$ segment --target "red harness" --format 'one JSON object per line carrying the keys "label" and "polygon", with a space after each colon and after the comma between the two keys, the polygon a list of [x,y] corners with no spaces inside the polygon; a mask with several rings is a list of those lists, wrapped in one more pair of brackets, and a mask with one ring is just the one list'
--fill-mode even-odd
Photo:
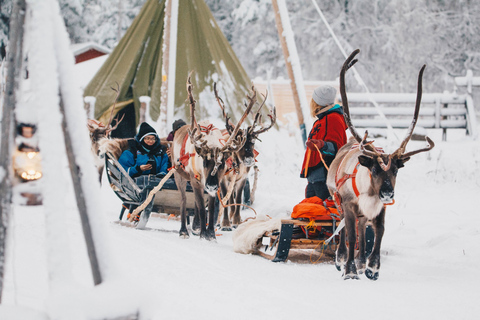
{"label": "red harness", "polygon": [[[338,209],[343,215],[343,210],[341,204],[341,197],[339,193],[339,190],[348,179],[352,179],[352,187],[355,194],[358,199],[359,193],[356,183],[356,175],[358,171],[360,165],[359,161],[355,166],[354,170],[351,174],[347,174],[338,179],[339,169],[341,167],[341,163],[337,170],[335,178],[336,188],[337,191],[334,194],[334,198]],[[353,150],[358,148],[359,144],[354,144],[349,152]],[[380,153],[384,153],[384,150],[379,147],[375,149]],[[390,204],[394,204],[394,200],[393,202]],[[386,203],[384,206],[387,205]]]}
{"label": "red harness", "polygon": [[[189,135],[187,133],[184,138],[180,152],[180,156],[179,160],[184,169],[188,164],[188,162],[190,158],[195,156],[196,154],[195,152],[191,153],[186,153],[185,150],[186,143],[189,139]],[[212,125],[214,124],[210,124],[207,126],[203,126],[199,125],[200,129],[201,132],[206,134],[207,135],[211,133],[211,132],[215,130],[220,130]],[[220,139],[220,144],[224,145],[226,141],[225,139]]]}

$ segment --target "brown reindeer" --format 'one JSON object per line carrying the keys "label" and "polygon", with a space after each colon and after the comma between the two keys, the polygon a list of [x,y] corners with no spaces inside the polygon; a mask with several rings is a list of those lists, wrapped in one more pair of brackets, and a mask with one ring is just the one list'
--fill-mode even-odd
{"label": "brown reindeer", "polygon": [[[115,107],[119,94],[119,89],[111,88],[117,93],[115,99],[110,117],[108,122],[106,125],[101,122],[94,119],[89,119],[87,122],[87,127],[90,133],[90,139],[92,144],[91,149],[94,156],[96,166],[99,174],[99,178],[100,182],[101,182],[104,165],[104,157],[105,151],[101,152],[101,145],[105,145],[102,149],[110,151],[114,154],[116,154],[116,150],[123,147],[118,144],[123,144],[124,142],[115,143],[107,142],[110,138],[111,132],[115,130],[124,118],[124,114],[118,121],[118,118],[113,119],[113,113],[115,109]],[[112,126],[112,123],[114,119],[116,125]],[[112,139],[115,140],[128,140],[126,139]]]}
{"label": "brown reindeer", "polygon": [[[230,214],[224,209],[221,225],[221,231],[232,231],[232,224],[234,228],[241,223],[240,210],[240,206],[244,189],[250,169],[255,163],[255,152],[254,148],[256,140],[260,140],[259,135],[269,130],[276,123],[276,111],[275,107],[269,112],[270,123],[267,127],[261,124],[261,110],[267,99],[268,93],[267,91],[263,102],[255,113],[253,123],[245,129],[240,129],[237,134],[242,135],[246,132],[246,141],[243,147],[232,155],[232,169],[229,173],[225,175],[221,183],[222,194],[227,195],[227,187],[235,176],[235,182],[234,190],[227,204],[231,207]],[[226,123],[226,128],[230,136],[233,135],[234,127],[225,111],[225,107],[223,101],[218,95],[216,88],[216,84],[214,84],[214,92],[219,105],[223,112]],[[234,175],[232,170],[237,174]],[[220,213],[218,221],[221,217]]]}
{"label": "brown reindeer", "polygon": [[[384,221],[387,204],[392,204],[394,200],[394,191],[397,172],[413,155],[430,150],[434,147],[434,142],[426,136],[427,147],[413,151],[405,152],[406,146],[412,135],[418,117],[422,94],[422,78],[425,66],[419,71],[416,103],[413,119],[406,136],[396,151],[390,154],[386,154],[372,145],[373,141],[366,141],[368,131],[362,139],[351,122],[345,86],[345,72],[358,61],[353,58],[360,52],[357,48],[345,62],[340,73],[340,90],[346,122],[352,135],[348,143],[340,149],[329,170],[327,178],[327,184],[331,194],[335,199],[345,221],[345,227],[340,234],[340,242],[336,252],[336,266],[339,271],[344,267],[343,279],[359,279],[357,272],[364,272],[369,279],[377,280],[379,276],[381,243],[384,232]],[[367,222],[372,224],[375,235],[374,247],[367,260],[365,252],[365,227]],[[356,223],[358,219],[358,258],[355,265],[354,252],[356,241]],[[348,251],[346,245],[345,232],[348,239]]]}
{"label": "brown reindeer", "polygon": [[[196,207],[196,214],[198,214],[200,226],[200,237],[209,240],[215,240],[215,233],[214,210],[216,193],[226,169],[225,162],[230,156],[244,145],[246,137],[241,135],[237,135],[241,124],[252,108],[256,98],[255,94],[250,98],[250,104],[230,137],[225,141],[225,137],[220,130],[216,128],[207,121],[197,123],[195,117],[195,100],[192,93],[192,86],[189,75],[187,82],[187,90],[191,115],[191,125],[180,128],[175,134],[172,148],[173,162],[177,170],[175,177],[176,184],[181,193],[181,228],[179,232],[181,238],[190,238],[186,225],[186,184],[189,180],[194,192]],[[204,199],[204,191],[208,192],[208,229],[207,223]]]}

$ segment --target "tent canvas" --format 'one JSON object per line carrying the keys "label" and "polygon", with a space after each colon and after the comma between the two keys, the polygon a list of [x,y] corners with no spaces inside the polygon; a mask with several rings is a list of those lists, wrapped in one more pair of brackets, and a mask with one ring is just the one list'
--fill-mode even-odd
{"label": "tent canvas", "polygon": [[[219,119],[221,112],[213,94],[213,83],[217,82],[219,94],[223,99],[233,120],[238,120],[244,110],[243,101],[250,87],[251,82],[205,2],[196,0],[179,0],[177,40],[170,42],[177,45],[174,102],[174,119],[167,119],[169,125],[177,118],[189,119],[189,107],[185,102],[187,97],[186,88],[186,80],[189,72],[193,70],[192,81],[194,87],[193,93],[197,101],[197,118]],[[83,95],[96,97],[94,117],[101,120],[109,117],[116,94],[111,88],[119,85],[120,91],[114,114],[134,104],[135,124],[138,125],[140,113],[140,96],[151,96],[149,115],[153,121],[158,121],[160,114],[160,90],[162,82],[162,50],[166,0],[148,0],[124,36],[86,88]]]}

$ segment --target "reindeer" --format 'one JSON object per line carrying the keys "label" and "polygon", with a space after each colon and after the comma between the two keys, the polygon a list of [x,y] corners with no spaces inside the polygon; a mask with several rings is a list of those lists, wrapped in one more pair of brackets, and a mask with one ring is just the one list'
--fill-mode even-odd
{"label": "reindeer", "polygon": [[[418,117],[422,94],[422,80],[425,64],[419,71],[417,93],[414,116],[406,136],[396,151],[391,154],[386,154],[372,145],[373,141],[367,141],[368,131],[362,138],[357,132],[351,121],[345,87],[345,72],[358,61],[353,58],[361,51],[357,49],[346,60],[341,70],[340,77],[340,90],[346,122],[352,136],[347,144],[340,149],[329,170],[327,178],[327,185],[331,194],[334,198],[345,222],[345,227],[340,234],[340,242],[336,252],[336,266],[339,271],[344,268],[343,279],[359,279],[357,272],[364,273],[370,280],[377,280],[379,276],[381,243],[384,232],[384,225],[386,205],[394,203],[394,193],[397,171],[415,154],[428,151],[434,147],[434,142],[426,136],[427,147],[405,153],[406,146],[412,136]],[[367,222],[372,224],[375,235],[374,247],[367,261],[365,253],[365,227]],[[358,259],[355,265],[354,252],[356,240],[356,222],[358,218]],[[346,246],[345,231],[348,238],[348,252]]]}
{"label": "reindeer", "polygon": [[[230,174],[226,174],[221,183],[221,187],[223,195],[227,195],[227,186],[231,183],[234,176],[235,178],[234,194],[232,194],[228,202],[232,207],[229,217],[227,210],[224,210],[221,228],[222,231],[232,231],[231,226],[236,227],[241,223],[240,210],[239,204],[241,204],[243,192],[250,168],[255,164],[255,152],[254,148],[256,140],[260,140],[259,135],[269,130],[276,123],[276,111],[275,106],[268,116],[270,119],[270,125],[266,126],[260,125],[260,129],[256,130],[259,123],[261,123],[261,110],[267,99],[268,91],[267,91],[263,101],[255,114],[253,123],[245,129],[240,129],[237,134],[242,135],[246,132],[246,141],[243,147],[232,155],[232,170],[236,171],[236,175]],[[223,101],[218,95],[215,82],[214,87],[215,96],[224,116],[226,123],[226,129],[230,135],[234,134],[234,127],[229,118],[225,112],[225,107]]]}
{"label": "reindeer", "polygon": [[[215,240],[215,233],[214,210],[216,193],[226,169],[225,162],[233,153],[238,151],[245,143],[246,135],[237,135],[241,124],[252,108],[256,100],[255,93],[249,98],[250,104],[242,118],[226,142],[225,137],[220,130],[212,126],[208,121],[197,123],[195,117],[195,100],[192,93],[192,86],[189,75],[187,82],[187,90],[191,115],[191,125],[180,128],[175,135],[172,147],[174,165],[177,169],[175,176],[176,185],[181,192],[181,227],[178,235],[183,238],[190,238],[186,225],[186,184],[189,180],[194,192],[196,207],[196,213],[198,213],[200,226],[200,237],[209,240]],[[204,197],[204,189],[208,195],[208,230],[207,225]]]}
{"label": "reindeer", "polygon": [[[111,88],[117,93],[109,120],[106,126],[101,122],[94,119],[89,119],[87,122],[87,127],[90,133],[90,139],[92,144],[91,149],[94,156],[95,162],[99,175],[100,184],[105,163],[104,162],[104,157],[105,151],[101,152],[101,145],[107,144],[102,148],[109,150],[115,155],[123,148],[128,148],[125,144],[127,139],[112,139],[117,142],[111,143],[107,142],[110,138],[111,132],[115,130],[122,121],[125,115],[123,115],[118,121],[118,118],[113,119],[113,113],[119,94],[119,89]],[[115,120],[115,126],[112,126],[112,120]],[[121,155],[121,150],[117,158]]]}

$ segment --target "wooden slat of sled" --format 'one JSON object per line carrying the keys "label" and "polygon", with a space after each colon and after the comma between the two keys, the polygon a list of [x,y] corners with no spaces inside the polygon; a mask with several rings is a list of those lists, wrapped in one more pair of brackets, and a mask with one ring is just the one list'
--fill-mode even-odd
{"label": "wooden slat of sled", "polygon": [[[307,226],[309,223],[309,221],[304,221],[293,219],[282,219],[281,222],[283,224],[291,224],[299,226]],[[333,218],[331,221],[325,220],[316,220],[315,223],[318,226],[332,226],[333,224]],[[338,226],[340,222],[341,221],[336,221],[336,226]]]}

